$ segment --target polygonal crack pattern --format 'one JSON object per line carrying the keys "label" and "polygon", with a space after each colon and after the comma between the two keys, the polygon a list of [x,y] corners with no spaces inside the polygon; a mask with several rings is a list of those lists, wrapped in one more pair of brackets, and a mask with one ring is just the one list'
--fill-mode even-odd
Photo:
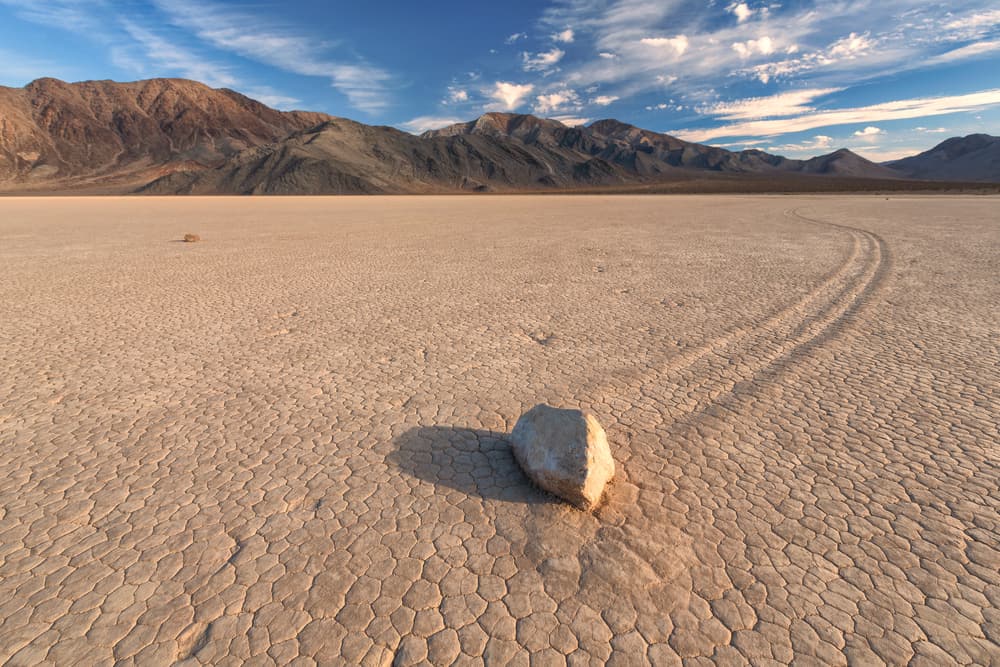
{"label": "polygonal crack pattern", "polygon": [[[7,199],[0,202],[0,363],[0,662],[11,664],[628,664],[993,664],[1000,660],[1000,507],[997,277],[1000,237],[992,198],[602,197],[324,198],[320,199]],[[619,469],[604,505],[593,514],[576,511],[531,486],[512,458],[505,436],[523,411],[540,402],[587,409],[605,425]],[[169,243],[186,230],[198,230],[202,244]]]}

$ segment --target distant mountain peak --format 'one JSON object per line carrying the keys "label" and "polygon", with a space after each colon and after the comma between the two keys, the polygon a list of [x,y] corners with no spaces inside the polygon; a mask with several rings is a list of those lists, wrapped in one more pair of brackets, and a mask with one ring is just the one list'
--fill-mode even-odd
{"label": "distant mountain peak", "polygon": [[465,134],[491,134],[512,135],[537,130],[542,128],[551,130],[567,128],[564,124],[554,119],[546,119],[526,114],[520,114],[493,111],[485,113],[476,119],[451,125],[440,129],[427,131],[421,136],[428,137],[453,136]]}
{"label": "distant mountain peak", "polygon": [[959,137],[948,138],[929,150],[917,155],[886,163],[885,164],[906,177],[924,179],[961,181],[1000,182],[1000,137],[980,133]]}
{"label": "distant mountain peak", "polygon": [[604,134],[611,134],[640,129],[633,125],[616,119],[603,119],[595,121],[588,126],[591,130]]}

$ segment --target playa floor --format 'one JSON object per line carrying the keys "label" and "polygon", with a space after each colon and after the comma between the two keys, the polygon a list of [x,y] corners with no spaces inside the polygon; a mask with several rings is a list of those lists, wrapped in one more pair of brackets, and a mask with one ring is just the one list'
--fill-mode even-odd
{"label": "playa floor", "polygon": [[[14,664],[417,664],[692,664],[998,664],[1000,658],[1000,200],[994,197],[892,196],[609,196],[362,198],[0,198],[0,663]],[[578,511],[535,490],[515,465],[504,438],[520,414],[539,402],[589,410],[606,428],[619,471],[604,505],[592,515]],[[202,242],[178,242],[189,231]]]}

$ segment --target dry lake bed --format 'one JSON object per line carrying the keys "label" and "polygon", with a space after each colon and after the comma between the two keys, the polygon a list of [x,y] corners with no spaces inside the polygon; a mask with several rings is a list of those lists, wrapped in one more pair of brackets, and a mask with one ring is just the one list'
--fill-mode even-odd
{"label": "dry lake bed", "polygon": [[[624,196],[320,198],[4,198],[0,207],[0,664],[111,664],[540,664],[999,664],[1000,643],[1000,198],[897,196]],[[505,438],[520,414],[540,402],[589,410],[603,423],[619,470],[603,506],[583,513],[534,489],[516,465]]]}

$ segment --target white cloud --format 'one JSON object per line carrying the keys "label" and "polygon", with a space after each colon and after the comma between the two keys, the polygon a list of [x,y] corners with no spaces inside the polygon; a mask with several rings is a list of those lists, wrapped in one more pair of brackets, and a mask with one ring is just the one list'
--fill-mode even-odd
{"label": "white cloud", "polygon": [[533,111],[538,114],[550,114],[559,110],[568,105],[579,105],[580,99],[578,95],[575,91],[568,89],[563,90],[537,96]]}
{"label": "white cloud", "polygon": [[732,48],[744,59],[748,58],[756,54],[767,55],[774,53],[775,49],[775,45],[772,39],[768,36],[764,36],[756,40],[750,40],[743,42],[737,42],[732,44]]}
{"label": "white cloud", "polygon": [[564,116],[553,116],[552,119],[560,122],[569,127],[576,127],[585,125],[590,122],[591,118],[584,118],[562,115]]}
{"label": "white cloud", "polygon": [[122,26],[130,37],[143,47],[144,55],[163,73],[169,73],[196,80],[213,87],[235,87],[239,82],[226,67],[208,60],[203,56],[189,51],[153,32],[123,18]]}
{"label": "white cloud", "polygon": [[523,69],[526,71],[541,71],[548,70],[559,62],[566,53],[558,48],[554,48],[549,51],[536,54],[533,56],[528,53],[522,53],[523,63]]}
{"label": "white cloud", "polygon": [[862,146],[851,149],[856,153],[862,157],[876,163],[891,161],[915,155],[927,149],[910,147],[885,150],[878,150],[878,147],[868,146]]}
{"label": "white cloud", "polygon": [[556,33],[551,36],[554,41],[559,42],[566,43],[570,43],[574,42],[575,36],[574,30],[570,29],[567,29],[560,32]]}
{"label": "white cloud", "polygon": [[519,32],[510,35],[504,40],[506,44],[510,45],[516,43],[516,42],[527,38],[527,34],[523,32]]}
{"label": "white cloud", "polygon": [[679,130],[671,132],[683,139],[698,142],[725,137],[772,136],[818,128],[850,124],[919,118],[978,110],[1000,105],[1000,89],[991,89],[963,95],[908,99],[861,107],[813,112],[787,118],[740,122],[712,128],[689,130]]}
{"label": "white cloud", "polygon": [[830,149],[833,144],[833,138],[825,135],[815,135],[812,140],[798,143],[770,146],[765,150],[779,154],[792,152],[799,153]]}
{"label": "white cloud", "polygon": [[736,16],[739,23],[743,23],[753,16],[754,12],[744,1],[739,3],[733,3],[728,6],[726,10]]}
{"label": "white cloud", "polygon": [[[542,27],[550,31],[570,24],[594,39],[595,48],[591,58],[561,62],[562,79],[581,89],[593,84],[613,84],[627,97],[652,89],[654,78],[668,63],[689,89],[706,92],[735,71],[768,83],[780,78],[801,81],[817,86],[847,85],[923,65],[947,44],[954,44],[955,33],[942,30],[944,24],[985,26],[992,20],[992,12],[983,11],[989,0],[957,0],[953,3],[930,3],[920,0],[884,0],[878,3],[848,0],[825,3],[760,3],[750,0],[703,3],[696,12],[690,0],[559,0],[543,14]],[[688,43],[681,55],[666,46],[651,50],[649,40],[664,39],[683,33]],[[705,21],[705,5],[729,9],[730,21]],[[954,58],[968,57],[983,51],[971,50],[955,53]],[[748,67],[741,62],[752,57],[761,61]],[[975,18],[965,16],[978,7]],[[599,54],[617,55],[613,61]],[[770,47],[762,38],[770,37]]]}
{"label": "white cloud", "polygon": [[814,100],[841,91],[838,87],[790,91],[766,97],[750,98],[698,107],[696,111],[705,115],[716,116],[724,120],[744,120],[805,114],[815,109],[810,105]]}
{"label": "white cloud", "polygon": [[[805,73],[819,68],[831,68],[838,65],[842,66],[868,54],[877,46],[877,42],[869,37],[867,33],[862,35],[852,32],[847,36],[837,40],[823,49],[815,50],[794,58],[757,65],[743,71],[766,84],[775,78]],[[761,52],[759,41],[751,41],[741,45],[734,44],[733,48],[744,58],[753,54],[752,47]],[[881,59],[893,60],[899,55],[891,51],[883,51]],[[798,47],[786,49],[786,54],[793,55],[798,54]],[[774,45],[769,41],[763,46],[774,51]]]}
{"label": "white cloud", "polygon": [[689,41],[686,35],[680,35],[670,38],[642,38],[640,41],[641,44],[659,49],[672,50],[678,56],[682,55],[689,49]]}
{"label": "white cloud", "polygon": [[598,54],[600,58],[607,59],[614,59],[618,57],[617,54],[612,53],[608,52],[601,52]]}
{"label": "white cloud", "polygon": [[923,64],[927,65],[932,65],[948,63],[993,53],[1000,50],[1000,40],[994,40],[990,41],[984,41],[971,44],[940,54],[929,59]]}
{"label": "white cloud", "polygon": [[103,33],[104,29],[94,12],[95,6],[99,8],[105,4],[102,0],[47,0],[43,2],[36,0],[0,0],[0,5],[6,5],[14,8],[17,16],[22,19],[47,26],[57,28],[71,32],[91,33]]}
{"label": "white cloud", "polygon": [[488,96],[497,102],[504,110],[513,111],[523,104],[524,100],[534,89],[533,84],[516,84],[507,82],[497,81]]}
{"label": "white cloud", "polygon": [[384,110],[389,104],[389,87],[392,77],[385,71],[356,58],[348,61],[332,60],[321,55],[328,49],[325,45],[291,31],[254,27],[270,25],[254,16],[235,12],[225,7],[200,0],[154,0],[155,4],[170,17],[171,22],[190,30],[201,39],[218,48],[295,74],[329,78],[335,88],[346,96],[351,104],[358,109],[372,113]]}
{"label": "white cloud", "polygon": [[299,99],[280,94],[267,87],[246,87],[241,91],[248,96],[270,107],[282,110],[294,110],[300,103]]}
{"label": "white cloud", "polygon": [[615,96],[601,95],[603,96],[598,96],[591,100],[591,103],[601,106],[607,106],[619,100],[619,97]]}
{"label": "white cloud", "polygon": [[919,132],[928,133],[946,133],[950,131],[946,128],[942,127],[934,128],[920,127],[916,127],[915,130]]}
{"label": "white cloud", "polygon": [[869,139],[884,133],[883,129],[873,126],[869,126],[861,130],[855,131],[852,136],[859,137]]}
{"label": "white cloud", "polygon": [[466,102],[470,99],[467,90],[453,86],[448,88],[448,94],[447,101],[452,104]]}
{"label": "white cloud", "polygon": [[952,30],[966,30],[972,28],[991,28],[1000,24],[1000,10],[991,10],[989,11],[972,13],[951,21],[944,25],[945,29]]}
{"label": "white cloud", "polygon": [[425,116],[421,116],[399,124],[400,128],[413,134],[420,134],[429,130],[440,129],[463,121],[459,119],[451,117]]}
{"label": "white cloud", "polygon": [[859,34],[852,32],[847,36],[833,43],[829,49],[829,56],[834,59],[854,58],[863,55],[875,47],[876,43],[869,37],[869,33]]}

